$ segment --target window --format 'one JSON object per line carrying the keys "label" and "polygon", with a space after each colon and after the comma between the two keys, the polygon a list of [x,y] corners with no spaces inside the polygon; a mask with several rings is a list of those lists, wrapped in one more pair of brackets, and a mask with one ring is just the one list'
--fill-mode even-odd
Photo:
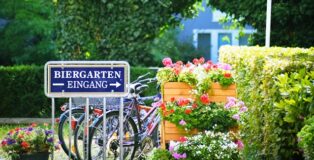
{"label": "window", "polygon": [[203,55],[205,59],[210,59],[210,55],[211,43],[211,34],[209,33],[198,33],[197,42],[198,45],[197,45],[199,52]]}
{"label": "window", "polygon": [[244,34],[244,35],[239,37],[239,46],[244,46],[248,45],[248,42],[250,34]]}
{"label": "window", "polygon": [[226,45],[231,45],[232,43],[232,34],[230,33],[219,33],[218,36],[218,50],[221,46]]}

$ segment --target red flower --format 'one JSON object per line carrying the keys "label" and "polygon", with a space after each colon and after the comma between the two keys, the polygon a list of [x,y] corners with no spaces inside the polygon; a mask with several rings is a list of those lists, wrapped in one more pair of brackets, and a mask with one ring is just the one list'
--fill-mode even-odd
{"label": "red flower", "polygon": [[187,105],[189,102],[189,100],[185,98],[179,98],[177,102],[179,106],[182,106],[180,107]]}
{"label": "red flower", "polygon": [[7,141],[3,140],[1,143],[2,147],[3,146],[7,145]]}
{"label": "red flower", "polygon": [[57,123],[61,122],[60,121],[60,118],[56,118],[55,121]]}
{"label": "red flower", "polygon": [[202,56],[199,60],[199,63],[202,64],[205,62],[204,56],[203,58]]}
{"label": "red flower", "polygon": [[31,125],[32,127],[36,127],[38,125],[36,123],[32,123]]}
{"label": "red flower", "polygon": [[181,71],[181,67],[179,66],[178,68],[177,66],[173,68],[173,72],[177,75],[179,75]]}
{"label": "red flower", "polygon": [[209,98],[207,94],[203,94],[200,98],[200,99],[202,103],[203,104],[207,105],[207,104],[211,103],[210,102]]}
{"label": "red flower", "polygon": [[20,129],[21,128],[15,128],[15,130],[17,133]]}
{"label": "red flower", "polygon": [[185,65],[188,69],[191,65],[191,63],[188,63]]}
{"label": "red flower", "polygon": [[192,106],[193,109],[197,108],[197,104],[195,102]]}
{"label": "red flower", "polygon": [[217,64],[213,64],[212,67],[213,69],[217,69],[218,67],[218,65]]}
{"label": "red flower", "polygon": [[212,65],[214,63],[210,60],[209,59],[206,63],[210,65]]}
{"label": "red flower", "polygon": [[171,97],[170,101],[173,102],[175,101],[175,97]]}
{"label": "red flower", "polygon": [[22,148],[26,149],[29,148],[30,145],[26,142],[24,140],[21,144]]}
{"label": "red flower", "polygon": [[193,111],[190,109],[186,109],[185,112],[185,114],[189,114]]}
{"label": "red flower", "polygon": [[163,102],[160,106],[160,108],[164,111],[166,108],[165,102],[164,104]]}
{"label": "red flower", "polygon": [[193,61],[194,64],[197,65],[200,63],[198,59],[194,58]]}
{"label": "red flower", "polygon": [[231,78],[232,77],[231,73],[225,73],[224,76],[226,78]]}
{"label": "red flower", "polygon": [[187,138],[185,137],[179,137],[179,141],[182,142],[188,141],[187,140]]}
{"label": "red flower", "polygon": [[169,112],[172,114],[173,112],[174,114],[174,110],[172,108]]}

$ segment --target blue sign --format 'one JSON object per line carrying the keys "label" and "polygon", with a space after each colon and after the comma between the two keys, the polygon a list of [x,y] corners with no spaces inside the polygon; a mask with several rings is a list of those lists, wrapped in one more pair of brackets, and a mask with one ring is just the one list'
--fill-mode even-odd
{"label": "blue sign", "polygon": [[85,64],[70,62],[62,62],[62,64],[55,64],[49,61],[46,65],[47,74],[46,75],[47,79],[47,83],[45,86],[47,87],[46,92],[47,95],[53,97],[72,97],[76,96],[99,97],[100,95],[104,96],[108,95],[113,96],[121,96],[121,94],[126,94],[128,91],[126,85],[129,81],[128,82],[129,77],[127,73],[128,73],[129,68],[127,63],[119,64],[112,64],[110,65],[106,63],[104,64],[92,64],[92,62],[81,62]]}

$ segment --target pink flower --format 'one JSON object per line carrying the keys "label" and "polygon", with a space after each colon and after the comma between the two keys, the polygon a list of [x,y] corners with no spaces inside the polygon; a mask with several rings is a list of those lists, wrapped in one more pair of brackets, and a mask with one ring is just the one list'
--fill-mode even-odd
{"label": "pink flower", "polygon": [[170,67],[172,65],[172,61],[171,58],[167,57],[168,58],[164,58],[162,61],[163,65],[167,67]]}
{"label": "pink flower", "polygon": [[225,109],[229,109],[234,106],[236,105],[234,101],[230,101],[225,104]]}
{"label": "pink flower", "polygon": [[243,142],[241,140],[237,140],[236,142],[238,149],[242,150],[244,146]]}
{"label": "pink flower", "polygon": [[181,154],[174,152],[172,155],[174,158],[178,160],[179,159],[185,159],[187,157],[186,154],[186,153]]}
{"label": "pink flower", "polygon": [[187,140],[187,138],[185,137],[179,137],[179,141],[182,142],[188,141]]}
{"label": "pink flower", "polygon": [[199,63],[202,64],[205,62],[204,56],[203,58],[202,56],[199,60]]}
{"label": "pink flower", "polygon": [[227,70],[231,70],[233,68],[228,64],[224,64],[222,68],[222,69]]}
{"label": "pink flower", "polygon": [[239,114],[235,114],[231,117],[236,120],[240,120],[240,115]]}
{"label": "pink flower", "polygon": [[239,111],[242,113],[248,111],[248,108],[246,106],[242,106],[244,107],[241,107]]}
{"label": "pink flower", "polygon": [[238,100],[234,97],[227,97],[228,102],[234,102],[234,103]]}
{"label": "pink flower", "polygon": [[182,120],[178,123],[183,126],[187,124],[186,123],[184,120]]}
{"label": "pink flower", "polygon": [[196,58],[193,59],[193,64],[196,65],[198,65],[200,63],[198,59]]}

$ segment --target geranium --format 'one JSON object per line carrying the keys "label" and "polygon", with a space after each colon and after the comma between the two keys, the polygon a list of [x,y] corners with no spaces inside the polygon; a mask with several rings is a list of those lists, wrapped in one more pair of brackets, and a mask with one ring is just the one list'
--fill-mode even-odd
{"label": "geranium", "polygon": [[167,58],[163,59],[163,63],[165,67],[158,70],[157,75],[158,82],[161,84],[168,82],[183,82],[187,83],[192,86],[197,86],[199,94],[203,94],[209,90],[212,82],[218,82],[222,86],[226,87],[235,82],[232,76],[232,67],[228,64],[221,63],[213,64],[210,60],[205,63],[205,59],[202,57],[199,59],[195,58],[192,63],[189,62],[185,64],[181,61],[179,61],[173,64],[171,59]]}
{"label": "geranium", "polygon": [[172,65],[172,61],[171,58],[164,58],[162,61],[163,65],[167,67],[170,67]]}
{"label": "geranium", "polygon": [[225,105],[225,109],[231,110],[236,114],[232,115],[232,118],[238,121],[241,119],[241,115],[246,112],[248,111],[248,109],[245,105],[244,102],[233,97],[227,97],[227,103]]}
{"label": "geranium", "polygon": [[[228,129],[237,125],[237,121],[231,117],[237,112],[224,108],[223,104],[217,103],[209,103],[209,99],[204,94],[203,101],[195,101],[191,99],[181,97],[165,103],[163,103],[165,107],[160,107],[160,112],[163,119],[175,124],[180,128],[187,130],[197,129],[200,130],[209,130],[224,131],[228,131]],[[173,111],[170,115],[169,111]]]}
{"label": "geranium", "polygon": [[48,126],[40,126],[35,123],[32,123],[29,127],[21,128],[17,128],[9,131],[2,141],[1,144],[1,149],[5,152],[11,157],[13,157],[17,158],[20,154],[24,154],[36,152],[49,152],[53,147],[57,147],[58,149],[58,146],[54,146],[54,140],[52,136],[53,132],[53,131],[48,129]]}

